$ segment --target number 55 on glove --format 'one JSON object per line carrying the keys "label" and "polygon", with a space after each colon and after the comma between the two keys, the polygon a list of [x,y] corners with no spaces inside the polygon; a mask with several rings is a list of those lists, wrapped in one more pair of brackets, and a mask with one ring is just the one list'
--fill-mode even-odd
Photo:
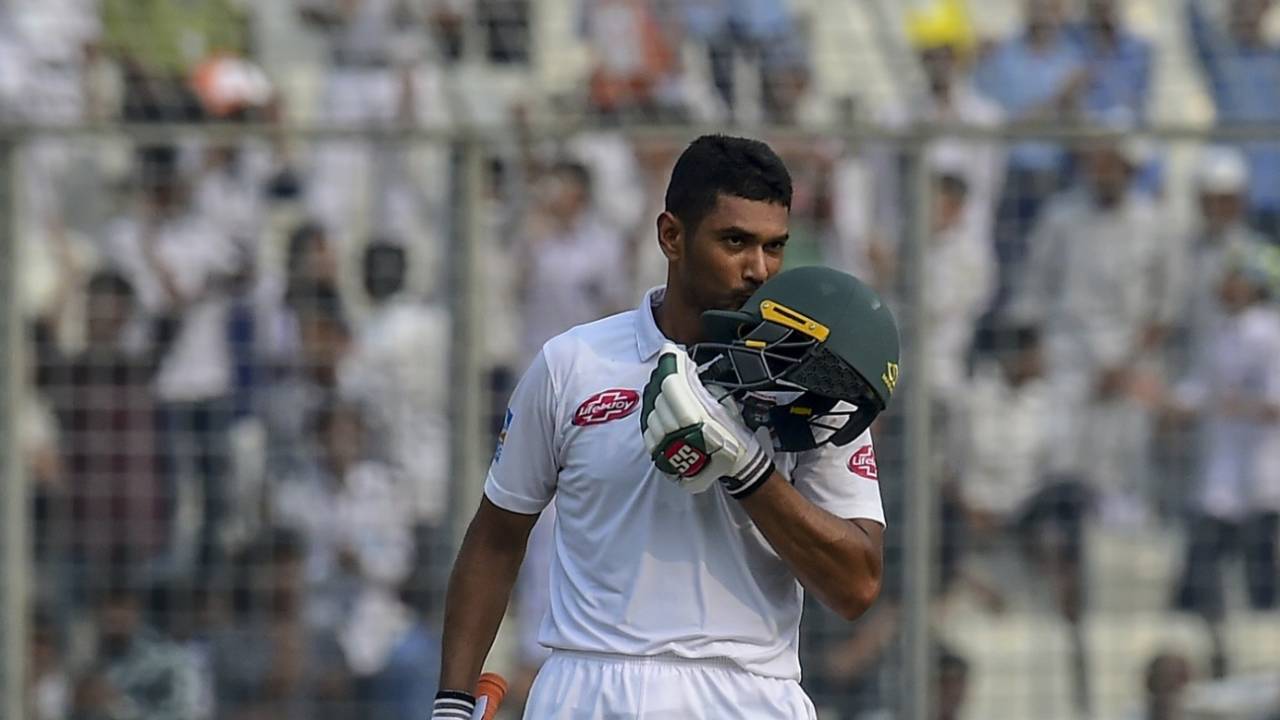
{"label": "number 55 on glove", "polygon": [[698,379],[694,363],[685,352],[673,344],[667,342],[660,352],[657,365],[644,389],[640,422],[645,444],[656,467],[690,492],[701,493],[719,480],[733,497],[744,497],[759,486],[773,472],[773,463],[743,421],[735,401],[729,395],[718,401]]}

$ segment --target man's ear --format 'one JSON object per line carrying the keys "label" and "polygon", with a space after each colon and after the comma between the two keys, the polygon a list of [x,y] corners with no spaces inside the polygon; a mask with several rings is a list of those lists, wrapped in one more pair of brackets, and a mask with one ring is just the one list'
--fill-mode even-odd
{"label": "man's ear", "polygon": [[658,241],[660,249],[668,261],[677,261],[684,255],[684,227],[680,220],[668,211],[663,211],[657,218]]}

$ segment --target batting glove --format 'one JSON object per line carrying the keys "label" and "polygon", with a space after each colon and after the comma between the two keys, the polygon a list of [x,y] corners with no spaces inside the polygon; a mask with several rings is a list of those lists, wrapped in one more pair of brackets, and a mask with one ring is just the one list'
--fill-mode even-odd
{"label": "batting glove", "polygon": [[440,691],[434,701],[430,720],[484,720],[489,707],[488,697],[477,697],[468,693],[453,691]]}
{"label": "batting glove", "polygon": [[726,393],[722,399],[715,398],[698,378],[696,366],[687,354],[674,344],[666,343],[660,352],[657,366],[644,389],[641,424],[645,444],[656,467],[690,492],[702,493],[718,479],[732,497],[743,498],[759,487],[773,472],[774,464],[742,420],[736,401]]}

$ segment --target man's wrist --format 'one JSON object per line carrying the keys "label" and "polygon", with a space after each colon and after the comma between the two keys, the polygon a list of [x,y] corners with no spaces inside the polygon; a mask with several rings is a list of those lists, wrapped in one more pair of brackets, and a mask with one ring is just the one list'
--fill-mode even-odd
{"label": "man's wrist", "polygon": [[441,690],[436,695],[432,709],[431,720],[471,720],[477,701],[474,695],[463,691]]}
{"label": "man's wrist", "polygon": [[758,448],[744,470],[732,476],[721,476],[720,482],[731,497],[740,500],[744,499],[760,488],[775,471],[775,465],[771,457],[762,449]]}

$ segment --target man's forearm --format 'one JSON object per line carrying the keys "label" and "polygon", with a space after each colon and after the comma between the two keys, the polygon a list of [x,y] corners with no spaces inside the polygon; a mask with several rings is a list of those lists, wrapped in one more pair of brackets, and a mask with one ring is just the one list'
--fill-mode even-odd
{"label": "man's forearm", "polygon": [[840,518],[818,507],[805,498],[776,472],[759,490],[742,500],[742,505],[766,539],[797,576],[802,585],[829,607],[848,619],[859,617],[874,601],[879,592],[882,567],[881,537],[878,524],[870,521],[863,523]]}
{"label": "man's forearm", "polygon": [[525,545],[523,541],[513,547],[477,521],[473,521],[464,540],[450,577],[446,600],[442,646],[440,689],[473,692],[508,605],[514,583],[524,556]]}

